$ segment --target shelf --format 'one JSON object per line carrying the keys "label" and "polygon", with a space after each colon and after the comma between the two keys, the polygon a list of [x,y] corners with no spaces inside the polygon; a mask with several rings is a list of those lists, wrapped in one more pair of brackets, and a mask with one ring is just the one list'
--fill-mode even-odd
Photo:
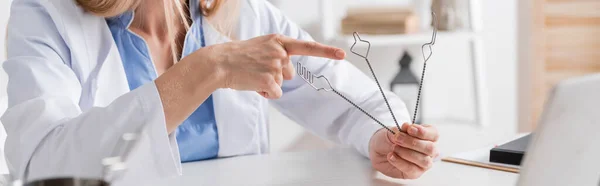
{"label": "shelf", "polygon": [[[362,34],[361,38],[370,42],[372,47],[390,46],[405,45],[421,45],[431,41],[431,31],[426,32],[411,34],[387,35],[370,35]],[[440,31],[437,35],[438,42],[441,39],[446,40],[443,38],[462,39],[466,39],[468,40],[477,38],[477,33],[469,31],[460,31],[444,32]],[[342,35],[335,37],[332,41],[333,43],[338,44],[345,46],[351,46],[355,41],[353,35]]]}

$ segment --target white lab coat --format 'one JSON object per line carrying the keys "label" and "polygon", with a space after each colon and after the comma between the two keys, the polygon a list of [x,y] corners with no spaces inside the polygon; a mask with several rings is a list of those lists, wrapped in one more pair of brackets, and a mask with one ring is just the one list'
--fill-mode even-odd
{"label": "white lab coat", "polygon": [[[109,156],[120,134],[133,131],[145,125],[142,141],[130,157],[129,170],[118,185],[150,185],[152,179],[182,174],[175,134],[167,135],[161,101],[154,83],[149,83],[130,92],[118,51],[104,18],[85,13],[71,0],[14,0],[8,30],[8,57],[4,65],[9,77],[8,91],[9,97],[9,108],[1,118],[7,132],[6,155],[11,173],[18,178],[26,174],[30,180],[60,176],[101,177],[101,158]],[[369,139],[380,126],[332,92],[317,92],[298,78],[284,82],[284,88],[302,86],[284,93],[282,99],[270,101],[251,91],[237,91],[229,89],[220,89],[213,92],[219,142],[219,157],[267,153],[269,148],[268,129],[268,108],[270,104],[295,121],[317,135],[333,141],[352,146],[367,157]],[[347,61],[336,61],[310,57],[302,64],[315,73],[327,76],[334,87],[385,123],[393,126],[393,121],[374,82]],[[243,40],[271,33],[277,33],[304,40],[313,40],[309,35],[287,19],[275,8],[264,0],[242,0],[238,37]],[[389,93],[388,97],[400,123],[409,119],[405,106],[398,98]],[[204,24],[207,45],[226,42],[209,24]],[[292,57],[294,64],[300,57]]]}

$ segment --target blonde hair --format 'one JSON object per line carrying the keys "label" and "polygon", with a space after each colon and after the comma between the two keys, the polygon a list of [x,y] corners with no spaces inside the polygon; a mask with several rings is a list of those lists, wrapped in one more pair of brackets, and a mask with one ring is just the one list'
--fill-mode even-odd
{"label": "blonde hair", "polygon": [[[199,0],[199,7],[198,7],[203,15],[208,18],[210,24],[218,31],[231,39],[233,35],[233,25],[235,25],[237,20],[238,6],[238,0],[213,0],[209,3],[205,0]],[[143,0],[75,0],[84,10],[96,15],[104,17],[111,17],[119,15],[127,11],[136,9]],[[171,46],[171,51],[174,62],[178,61],[177,34],[179,34],[175,29],[178,23],[173,21],[176,19],[172,15],[178,15],[184,26],[186,31],[189,30],[190,24],[186,15],[186,8],[181,0],[163,0],[166,23],[167,32]],[[231,13],[237,13],[232,15]]]}

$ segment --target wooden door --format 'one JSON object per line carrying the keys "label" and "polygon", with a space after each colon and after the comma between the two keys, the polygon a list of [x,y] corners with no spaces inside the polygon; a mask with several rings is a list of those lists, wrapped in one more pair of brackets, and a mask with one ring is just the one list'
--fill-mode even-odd
{"label": "wooden door", "polygon": [[565,79],[592,73],[600,73],[600,0],[528,0],[520,2],[519,13],[520,25],[519,32],[519,86],[519,128],[521,132],[533,130],[543,109],[544,103],[547,98],[548,91],[558,82]]}

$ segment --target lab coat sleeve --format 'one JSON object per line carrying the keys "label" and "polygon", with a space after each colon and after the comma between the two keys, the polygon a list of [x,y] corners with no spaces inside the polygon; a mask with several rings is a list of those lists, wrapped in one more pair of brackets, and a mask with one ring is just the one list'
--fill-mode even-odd
{"label": "lab coat sleeve", "polygon": [[[284,82],[282,88],[284,92],[282,98],[272,102],[282,113],[319,136],[340,143],[353,146],[362,154],[368,158],[369,152],[369,142],[374,133],[382,127],[336,94],[332,92],[318,92],[306,84],[300,77],[296,76],[292,80]],[[375,82],[354,66],[345,60],[331,60],[323,58],[294,56],[291,61],[295,67],[299,60],[306,68],[315,74],[326,76],[331,83],[332,87],[367,111],[388,126],[395,126],[394,121]],[[301,40],[313,41],[311,36],[281,14],[281,12],[264,0],[255,0],[258,5],[262,27],[267,29],[265,33],[277,33]],[[399,123],[406,122],[410,120],[404,103],[395,95],[389,91],[385,91],[389,102]]]}
{"label": "lab coat sleeve", "polygon": [[82,87],[79,79],[70,67],[70,51],[60,34],[61,20],[50,13],[48,1],[17,0],[13,3],[8,27],[7,48],[7,60],[2,64],[9,77],[8,87],[9,107],[1,119],[8,135],[6,142],[6,156],[12,176],[20,178],[27,173],[29,180],[60,176],[98,178],[102,175],[102,158],[114,156],[113,150],[122,134],[143,130],[142,137],[134,153],[145,152],[141,157],[147,158],[152,165],[146,167],[151,170],[142,170],[153,173],[152,176],[170,176],[181,172],[178,150],[174,135],[167,134],[162,105],[155,83],[150,83],[121,96],[105,107],[94,107],[85,111],[80,110],[79,103],[86,100],[81,100]]}

